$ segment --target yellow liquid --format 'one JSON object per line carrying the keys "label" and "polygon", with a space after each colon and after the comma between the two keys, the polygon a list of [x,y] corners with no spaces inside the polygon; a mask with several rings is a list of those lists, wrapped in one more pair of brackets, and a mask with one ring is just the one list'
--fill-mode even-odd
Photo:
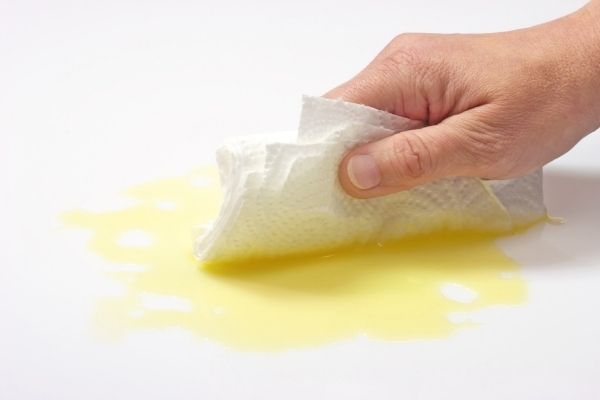
{"label": "yellow liquid", "polygon": [[[200,169],[182,177],[161,180],[132,187],[124,194],[137,202],[128,208],[107,212],[74,211],[63,214],[63,221],[69,226],[91,230],[90,250],[111,262],[124,267],[106,272],[124,284],[122,295],[100,299],[97,309],[95,324],[105,334],[116,337],[138,329],[180,327],[229,346],[250,350],[273,350],[321,344],[362,335],[385,340],[400,340],[443,337],[472,324],[451,322],[448,317],[454,313],[469,312],[496,305],[517,305],[526,299],[526,285],[519,275],[518,265],[497,248],[493,236],[470,234],[444,234],[413,239],[390,245],[344,250],[328,256],[314,256],[231,265],[217,270],[203,268],[192,256],[193,235],[198,233],[198,225],[209,222],[217,215],[221,199],[216,172],[212,169]],[[459,287],[467,296],[450,295],[444,289]]]}

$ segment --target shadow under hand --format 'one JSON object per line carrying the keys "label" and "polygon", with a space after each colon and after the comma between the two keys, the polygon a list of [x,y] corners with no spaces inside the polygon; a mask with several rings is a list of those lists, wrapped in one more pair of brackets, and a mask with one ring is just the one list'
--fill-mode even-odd
{"label": "shadow under hand", "polygon": [[545,202],[550,216],[564,219],[564,224],[543,224],[515,237],[500,240],[501,247],[526,266],[598,266],[600,258],[600,170],[574,170],[549,168],[544,174],[544,192]]}
{"label": "shadow under hand", "polygon": [[[600,222],[600,170],[594,171],[560,170],[554,169],[550,169],[544,174],[545,196],[545,200],[550,213],[567,219],[567,222],[571,222],[580,227],[598,226]],[[600,234],[600,229],[596,229],[595,232]]]}

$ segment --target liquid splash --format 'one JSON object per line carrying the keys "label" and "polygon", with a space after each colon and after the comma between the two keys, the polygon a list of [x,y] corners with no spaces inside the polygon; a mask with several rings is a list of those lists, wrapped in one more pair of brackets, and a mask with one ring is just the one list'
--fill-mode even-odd
{"label": "liquid splash", "polygon": [[498,305],[517,305],[525,301],[527,290],[516,263],[496,247],[493,236],[470,234],[445,234],[407,240],[391,245],[375,245],[328,255],[241,264],[220,270],[204,269],[192,255],[192,244],[199,225],[208,223],[217,215],[221,199],[216,170],[204,167],[181,177],[159,180],[133,187],[123,194],[136,202],[128,208],[105,212],[78,210],[64,213],[61,218],[67,226],[91,231],[89,249],[114,265],[105,272],[123,284],[124,290],[118,296],[102,298],[98,303],[95,318],[96,328],[104,334],[119,337],[133,330],[179,327],[232,347],[250,350],[274,350],[324,344],[361,335],[387,340],[401,340],[445,337],[474,323],[451,321],[452,316]]}

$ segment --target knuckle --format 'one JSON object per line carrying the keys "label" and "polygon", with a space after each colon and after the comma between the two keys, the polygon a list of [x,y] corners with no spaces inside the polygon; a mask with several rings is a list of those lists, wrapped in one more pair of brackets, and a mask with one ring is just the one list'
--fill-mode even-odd
{"label": "knuckle", "polygon": [[415,79],[421,78],[426,83],[430,77],[443,76],[446,72],[447,67],[445,58],[438,55],[444,47],[443,44],[444,39],[436,35],[405,33],[395,37],[387,47],[375,65],[377,72],[386,74],[402,72],[408,73]]}
{"label": "knuckle", "polygon": [[424,48],[427,41],[422,34],[404,33],[395,37],[386,47],[380,55],[378,66],[380,69],[396,71],[400,68],[413,67],[422,65],[425,54]]}
{"label": "knuckle", "polygon": [[385,57],[381,62],[379,66],[382,69],[389,71],[395,71],[410,68],[414,70],[418,70],[418,68],[424,64],[424,58],[423,53],[419,48],[412,46],[407,46],[405,47],[399,47]]}
{"label": "knuckle", "polygon": [[420,178],[433,171],[433,159],[429,148],[425,143],[418,135],[409,132],[404,134],[398,134],[393,136],[389,162],[393,176],[397,179],[402,179],[407,177],[415,179]]}
{"label": "knuckle", "polygon": [[415,44],[415,43],[419,43],[423,41],[427,36],[427,35],[416,33],[411,33],[407,32],[396,35],[390,42],[390,47],[394,48],[411,46]]}

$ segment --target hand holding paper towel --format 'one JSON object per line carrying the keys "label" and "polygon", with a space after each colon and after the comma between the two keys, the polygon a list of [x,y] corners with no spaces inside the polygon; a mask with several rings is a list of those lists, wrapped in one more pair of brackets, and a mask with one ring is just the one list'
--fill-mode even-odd
{"label": "hand holding paper towel", "polygon": [[501,232],[539,220],[546,215],[543,203],[541,171],[510,181],[482,181],[476,178],[453,178],[441,179],[420,187],[390,195],[366,200],[353,198],[343,191],[338,179],[338,166],[345,153],[356,146],[385,138],[398,132],[420,127],[421,123],[365,106],[321,98],[305,97],[297,137],[277,136],[245,137],[230,141],[218,150],[217,157],[225,201],[214,225],[196,241],[196,256],[206,262],[228,262],[251,258],[274,257],[327,251],[346,246],[399,239],[406,236],[442,230],[469,230]]}
{"label": "hand holding paper towel", "polygon": [[343,162],[340,171],[342,185],[350,195],[362,198],[373,198],[424,184],[444,177],[459,176],[504,179],[521,176],[536,170],[567,151],[586,135],[600,127],[600,38],[598,27],[600,19],[600,0],[591,3],[579,12],[546,24],[510,32],[468,35],[414,34],[399,35],[388,44],[379,55],[354,78],[324,96],[365,105],[426,123],[426,127],[401,133],[353,150]]}

